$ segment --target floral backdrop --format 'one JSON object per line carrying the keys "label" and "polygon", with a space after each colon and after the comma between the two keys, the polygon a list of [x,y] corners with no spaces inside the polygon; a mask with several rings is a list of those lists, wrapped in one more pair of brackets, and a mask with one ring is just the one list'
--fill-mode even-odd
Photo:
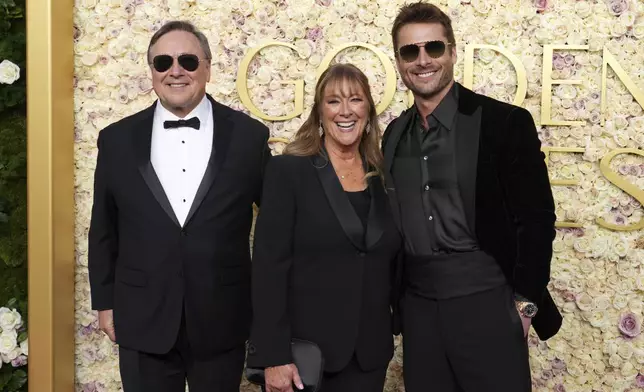
{"label": "floral backdrop", "polygon": [[[532,334],[529,340],[534,391],[644,391],[644,337],[642,331],[644,285],[644,230],[611,230],[597,224],[598,217],[617,225],[631,225],[644,218],[641,203],[603,177],[599,164],[603,156],[617,148],[644,149],[644,111],[613,71],[608,69],[605,124],[600,113],[603,48],[607,47],[639,90],[644,92],[644,4],[639,0],[443,0],[435,2],[453,18],[458,47],[457,81],[463,81],[465,44],[499,45],[517,56],[525,68],[528,82],[527,95],[522,105],[533,113],[544,146],[581,148],[579,153],[550,153],[549,166],[552,179],[578,181],[577,185],[553,186],[559,220],[573,223],[580,227],[560,227],[554,245],[551,290],[565,318],[561,333],[545,343]],[[390,28],[402,0],[156,0],[78,0],[75,8],[76,216],[77,273],[76,278],[76,371],[78,391],[120,391],[116,348],[97,328],[97,314],[90,309],[87,267],[87,241],[98,130],[151,104],[155,98],[144,56],[150,36],[168,19],[186,19],[196,24],[209,38],[213,53],[212,78],[207,90],[216,100],[248,113],[240,100],[236,84],[238,65],[248,51],[270,40],[294,44],[298,51],[283,47],[265,48],[251,61],[248,72],[248,92],[255,105],[268,116],[284,116],[295,109],[293,85],[283,81],[304,80],[304,114],[286,121],[265,121],[274,137],[290,139],[304,119],[312,103],[316,73],[324,56],[344,43],[359,42],[375,45],[393,62]],[[475,51],[473,90],[512,103],[518,80],[509,59],[492,50]],[[540,126],[543,50],[545,44],[589,45],[589,50],[557,51],[544,64],[553,69],[552,79],[581,79],[579,85],[553,85],[552,119],[582,121],[578,126]],[[335,61],[355,63],[368,75],[376,103],[384,96],[385,71],[376,54],[364,48],[348,48],[337,55]],[[610,169],[641,191],[644,187],[644,156],[624,153],[611,161]],[[397,92],[380,118],[382,129],[409,104],[407,90],[397,77]],[[386,391],[402,391],[400,340],[386,385]],[[281,153],[282,141],[271,144],[275,154]],[[241,391],[257,390],[244,382]]]}

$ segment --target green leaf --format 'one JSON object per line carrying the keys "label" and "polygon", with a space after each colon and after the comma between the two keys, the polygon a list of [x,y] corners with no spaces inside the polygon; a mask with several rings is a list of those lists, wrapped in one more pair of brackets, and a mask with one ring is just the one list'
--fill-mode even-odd
{"label": "green leaf", "polygon": [[27,373],[21,369],[16,369],[13,373],[11,378],[7,384],[7,389],[11,392],[20,391],[20,389],[27,381]]}

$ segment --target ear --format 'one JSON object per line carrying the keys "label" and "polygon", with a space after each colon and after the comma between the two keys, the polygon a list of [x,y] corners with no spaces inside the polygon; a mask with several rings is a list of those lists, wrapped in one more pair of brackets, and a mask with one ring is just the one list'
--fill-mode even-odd
{"label": "ear", "polygon": [[451,49],[450,47],[451,52],[452,62],[454,65],[457,63],[458,58],[457,57],[457,53],[456,46],[457,45],[454,44],[450,45]]}

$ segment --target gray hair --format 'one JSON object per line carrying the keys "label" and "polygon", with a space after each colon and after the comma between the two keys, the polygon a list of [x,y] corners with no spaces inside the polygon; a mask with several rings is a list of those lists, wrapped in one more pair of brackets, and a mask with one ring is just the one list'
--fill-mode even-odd
{"label": "gray hair", "polygon": [[207,60],[211,60],[212,56],[208,40],[204,34],[200,31],[191,23],[187,21],[171,21],[164,24],[151,38],[147,51],[147,57],[148,63],[151,63],[150,52],[153,45],[164,35],[173,31],[184,31],[193,34],[198,40]]}

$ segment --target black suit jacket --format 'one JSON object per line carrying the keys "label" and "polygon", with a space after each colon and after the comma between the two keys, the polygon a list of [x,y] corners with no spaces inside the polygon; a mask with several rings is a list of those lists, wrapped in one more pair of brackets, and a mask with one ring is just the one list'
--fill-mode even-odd
{"label": "black suit jacket", "polygon": [[370,179],[371,202],[366,233],[331,164],[321,157],[300,157],[283,155],[272,159],[268,166],[263,194],[264,202],[256,223],[252,273],[253,323],[248,351],[248,367],[261,368],[291,363],[290,338],[298,338],[314,342],[320,347],[325,358],[325,371],[337,371],[346,367],[355,351],[360,366],[367,370],[387,365],[393,354],[391,296],[395,268],[402,241],[390,212],[382,181],[377,176]]}
{"label": "black suit jacket", "polygon": [[[550,276],[550,265],[552,254],[552,242],[555,237],[555,208],[546,166],[533,119],[527,110],[477,94],[459,84],[458,131],[456,135],[455,150],[458,181],[468,224],[474,231],[481,249],[494,257],[502,269],[509,283],[516,291],[538,305],[539,311],[532,324],[540,338],[544,340],[556,334],[562,324],[562,318],[547,289]],[[389,124],[383,137],[383,152],[385,156],[386,184],[397,222],[400,226],[398,202],[391,170],[396,148],[401,136],[412,119],[412,110],[407,110]]]}
{"label": "black suit jacket", "polygon": [[151,138],[155,105],[111,125],[100,132],[98,140],[98,156],[95,174],[94,199],[89,236],[89,274],[93,310],[113,309],[117,343],[128,348],[151,353],[165,353],[175,344],[184,306],[187,335],[196,355],[209,355],[244,343],[248,336],[251,318],[249,234],[253,217],[252,203],[259,204],[264,166],[271,155],[267,145],[268,129],[258,121],[216,102],[208,95],[212,105],[214,126],[212,154],[183,229],[179,224],[150,161]]}

